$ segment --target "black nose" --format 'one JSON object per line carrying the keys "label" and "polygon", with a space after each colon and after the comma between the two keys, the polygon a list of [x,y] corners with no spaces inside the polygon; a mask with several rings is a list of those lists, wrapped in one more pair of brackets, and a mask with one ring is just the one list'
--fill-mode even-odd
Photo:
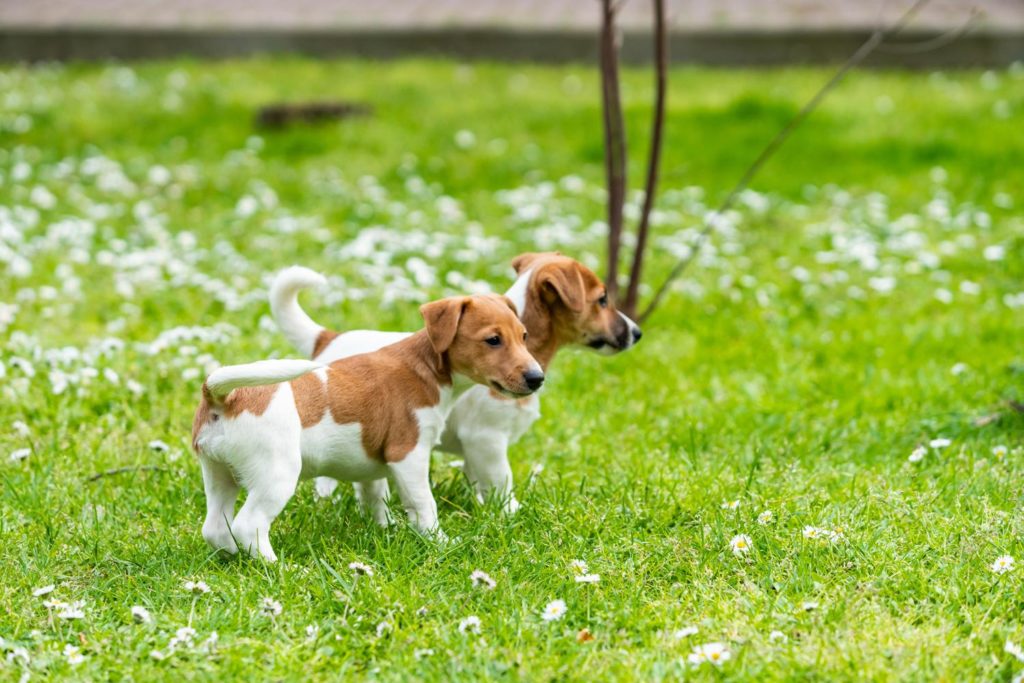
{"label": "black nose", "polygon": [[532,391],[534,391],[541,387],[544,382],[545,377],[543,373],[535,370],[532,370],[524,373],[523,378],[528,388]]}
{"label": "black nose", "polygon": [[642,335],[642,330],[638,327],[634,327],[632,330],[633,343],[637,342],[641,339]]}

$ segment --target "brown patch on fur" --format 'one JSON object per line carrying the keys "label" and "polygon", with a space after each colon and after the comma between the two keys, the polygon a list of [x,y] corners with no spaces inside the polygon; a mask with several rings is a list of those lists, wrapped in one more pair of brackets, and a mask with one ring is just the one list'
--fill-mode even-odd
{"label": "brown patch on fur", "polygon": [[279,385],[274,384],[254,387],[242,387],[235,389],[223,399],[224,415],[232,419],[246,411],[256,416],[260,416],[265,412]]}
{"label": "brown patch on fur", "polygon": [[327,400],[325,383],[315,372],[310,372],[290,382],[297,411],[303,428],[307,428],[320,422],[327,408]]}
{"label": "brown patch on fur", "polygon": [[332,330],[323,329],[316,338],[311,357],[315,358],[336,338],[341,334]]}
{"label": "brown patch on fur", "polygon": [[610,301],[604,308],[598,303],[605,291],[604,284],[590,269],[573,259],[554,252],[546,253],[528,253],[517,256],[512,263],[518,275],[532,268],[533,274],[527,288],[525,309],[520,316],[530,335],[527,344],[530,351],[546,370],[559,348],[565,345],[601,340],[613,347],[617,347],[621,338],[628,333],[628,327]]}

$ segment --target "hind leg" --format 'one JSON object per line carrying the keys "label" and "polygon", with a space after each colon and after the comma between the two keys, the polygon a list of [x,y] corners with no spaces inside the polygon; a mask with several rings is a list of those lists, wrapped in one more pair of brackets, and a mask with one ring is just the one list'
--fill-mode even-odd
{"label": "hind leg", "polygon": [[387,478],[362,482],[356,482],[354,485],[356,497],[359,502],[364,513],[370,515],[379,526],[386,527],[390,525],[392,521],[388,507],[388,501],[391,494]]}
{"label": "hind leg", "polygon": [[202,469],[207,507],[206,517],[202,529],[202,535],[209,545],[216,550],[223,550],[233,554],[238,550],[231,533],[230,527],[234,517],[234,508],[239,490],[239,486],[226,466],[220,463],[211,461],[200,454],[199,458]]}
{"label": "hind leg", "polygon": [[275,562],[277,557],[270,543],[269,533],[271,524],[294,494],[302,467],[299,454],[286,458],[271,457],[246,473],[244,484],[248,492],[245,502],[231,526],[231,532],[238,547],[256,558],[261,557],[270,562]]}

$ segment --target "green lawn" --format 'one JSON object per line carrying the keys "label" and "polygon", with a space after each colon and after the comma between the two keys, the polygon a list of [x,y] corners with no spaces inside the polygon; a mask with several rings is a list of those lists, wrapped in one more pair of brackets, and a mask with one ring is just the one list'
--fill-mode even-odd
{"label": "green lawn", "polygon": [[[359,515],[347,486],[329,503],[304,484],[273,528],[278,565],[212,557],[200,535],[204,494],[188,431],[202,377],[212,365],[295,354],[269,321],[265,287],[276,269],[298,262],[330,275],[331,289],[303,298],[314,317],[337,328],[415,329],[423,299],[511,283],[510,259],[522,250],[559,249],[599,268],[602,250],[602,142],[595,70],[417,61],[383,63],[280,60],[0,69],[0,613],[1,679],[161,680],[414,679],[1008,680],[1024,669],[1003,644],[1024,641],[1022,567],[998,574],[992,564],[1003,554],[1024,562],[1021,519],[1024,419],[1007,401],[1024,397],[1024,68],[991,73],[854,73],[766,168],[629,353],[610,359],[575,350],[559,356],[550,372],[541,421],[511,452],[522,512],[505,520],[494,502],[478,507],[452,457],[438,453],[432,471],[444,529],[458,541],[437,547],[402,526],[384,532]],[[649,272],[654,285],[761,146],[829,74],[815,69],[752,71],[679,69],[672,72],[664,174]],[[256,130],[253,112],[267,101],[338,98],[370,103],[375,113],[363,119],[277,131]],[[650,73],[623,74],[634,187],[639,185],[646,147]],[[732,656],[719,667],[687,663],[694,647],[722,642]],[[576,584],[571,563],[580,558],[601,578],[597,584]],[[566,602],[565,617],[548,623],[540,614],[556,598]],[[493,591],[471,585],[477,568],[495,578]],[[158,466],[98,478],[92,474],[128,466]],[[733,554],[730,541],[748,535],[750,552]],[[185,581],[205,581],[210,593],[190,595]],[[152,623],[133,623],[135,605],[148,609]],[[459,630],[469,616],[480,617],[479,634]],[[373,567],[373,577],[354,576],[354,560]],[[280,615],[263,611],[264,597],[281,603]]]}

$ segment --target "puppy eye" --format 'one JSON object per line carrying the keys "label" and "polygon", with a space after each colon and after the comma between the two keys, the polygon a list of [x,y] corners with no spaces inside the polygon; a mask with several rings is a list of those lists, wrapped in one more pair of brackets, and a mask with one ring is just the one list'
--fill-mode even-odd
{"label": "puppy eye", "polygon": [[523,335],[523,340],[526,341],[528,337],[528,333],[526,332],[524,332]]}
{"label": "puppy eye", "polygon": [[608,304],[608,298],[606,293],[602,295],[598,301],[599,306],[602,308],[607,308]]}
{"label": "puppy eye", "polygon": [[500,346],[501,342],[500,336],[496,335],[491,337],[484,340],[489,346],[496,347]]}

